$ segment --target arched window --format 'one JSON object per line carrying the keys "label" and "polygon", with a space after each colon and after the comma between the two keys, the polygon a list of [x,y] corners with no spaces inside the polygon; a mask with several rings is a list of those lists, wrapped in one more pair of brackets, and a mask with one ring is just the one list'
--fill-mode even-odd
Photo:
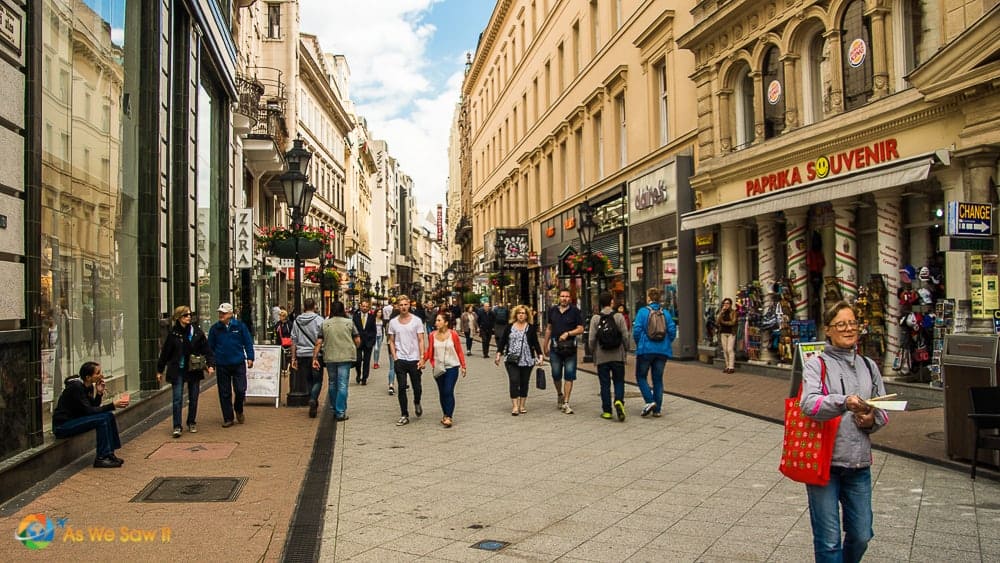
{"label": "arched window", "polygon": [[806,42],[803,55],[803,92],[802,121],[803,125],[818,122],[824,118],[829,109],[829,96],[831,85],[829,63],[830,57],[828,40],[824,36],[821,28]]}
{"label": "arched window", "polygon": [[764,135],[765,139],[774,137],[780,134],[785,128],[785,105],[783,65],[779,59],[780,55],[777,46],[771,46],[766,52],[763,63],[762,76],[762,96],[764,112]]}
{"label": "arched window", "polygon": [[745,148],[755,140],[754,121],[754,82],[750,74],[749,66],[744,64],[735,74],[733,92],[735,127],[734,151]]}
{"label": "arched window", "polygon": [[872,68],[870,21],[864,14],[864,0],[853,0],[846,9],[841,24],[842,62],[842,69],[844,88],[844,106],[847,111],[864,106],[873,93],[873,72]]}

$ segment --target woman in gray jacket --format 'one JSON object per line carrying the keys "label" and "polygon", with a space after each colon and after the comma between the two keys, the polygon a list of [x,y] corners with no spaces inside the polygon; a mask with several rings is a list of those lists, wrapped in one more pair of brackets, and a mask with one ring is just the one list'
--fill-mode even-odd
{"label": "woman in gray jacket", "polygon": [[[857,353],[858,323],[852,305],[841,300],[829,308],[823,316],[828,343],[823,353],[808,360],[804,365],[801,407],[804,414],[820,422],[841,417],[833,452],[829,483],[825,486],[806,485],[812,526],[815,558],[817,562],[835,561],[854,562],[861,560],[873,535],[871,502],[872,490],[870,468],[872,461],[870,435],[888,423],[886,411],[871,407],[865,400],[885,394],[882,378],[875,362]],[[843,508],[843,541],[841,526],[841,504]],[[825,373],[825,384],[821,381]]]}

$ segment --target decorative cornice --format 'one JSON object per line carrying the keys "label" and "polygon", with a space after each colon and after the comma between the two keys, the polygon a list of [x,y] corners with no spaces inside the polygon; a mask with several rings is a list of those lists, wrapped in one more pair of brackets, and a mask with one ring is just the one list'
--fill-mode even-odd
{"label": "decorative cornice", "polygon": [[471,94],[471,85],[475,83],[478,78],[480,73],[487,62],[485,56],[480,56],[480,54],[489,54],[491,51],[498,35],[501,27],[512,4],[513,0],[499,0],[496,5],[482,39],[476,50],[473,60],[472,66],[465,79],[463,87],[463,95],[467,96]]}

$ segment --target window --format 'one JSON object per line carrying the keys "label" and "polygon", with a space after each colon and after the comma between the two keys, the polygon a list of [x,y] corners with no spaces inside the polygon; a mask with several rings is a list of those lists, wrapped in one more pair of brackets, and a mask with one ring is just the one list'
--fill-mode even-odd
{"label": "window", "polygon": [[521,105],[522,109],[522,134],[526,134],[528,129],[527,118],[528,113],[527,98],[527,94],[525,91],[522,95],[522,101]]}
{"label": "window", "polygon": [[539,116],[538,95],[538,78],[534,77],[532,85],[532,93],[533,115],[533,122],[537,122]]}
{"label": "window", "polygon": [[533,1],[531,4],[531,24],[532,34],[533,38],[537,36],[537,29],[538,31],[537,22],[537,7],[536,2]]}
{"label": "window", "polygon": [[580,26],[579,21],[574,21],[572,28],[572,45],[573,67],[574,77],[579,74],[581,61],[580,58]]}
{"label": "window", "polygon": [[281,39],[281,28],[280,24],[281,16],[281,5],[274,3],[268,3],[267,8],[268,25],[267,32],[267,37],[273,39]]}
{"label": "window", "polygon": [[59,99],[64,102],[69,103],[71,92],[70,75],[67,70],[60,70],[59,85]]}
{"label": "window", "polygon": [[615,103],[616,115],[618,123],[617,134],[618,164],[619,168],[624,168],[627,163],[627,141],[626,118],[626,106],[624,92],[615,97]]}
{"label": "window", "polygon": [[604,143],[603,132],[602,115],[600,111],[593,115],[593,121],[595,145],[595,152],[594,156],[596,163],[596,172],[597,180],[604,179]]}
{"label": "window", "polygon": [[511,125],[513,129],[513,140],[516,144],[518,140],[518,133],[517,129],[518,123],[518,108],[515,106],[512,111],[512,116]]}
{"label": "window", "polygon": [[895,89],[899,91],[908,88],[909,84],[904,77],[925,61],[936,51],[939,40],[939,27],[931,23],[924,7],[925,3],[919,0],[896,0],[893,12],[894,49],[896,73]]}
{"label": "window", "polygon": [[622,5],[621,0],[613,0],[614,4],[613,11],[613,25],[615,30],[620,29],[623,23],[622,16]]}
{"label": "window", "polygon": [[873,66],[871,60],[871,37],[869,20],[864,14],[864,0],[853,0],[846,9],[841,23],[842,35],[842,71],[844,87],[844,109],[847,111],[861,107],[866,104],[873,91]]}
{"label": "window", "polygon": [[599,47],[600,39],[600,32],[599,9],[598,0],[590,0],[590,5],[591,41],[591,48],[592,56],[596,56]]}
{"label": "window", "polygon": [[583,141],[583,128],[581,126],[575,130],[574,134],[576,155],[577,180],[578,192],[583,192],[585,187],[585,163]]}
{"label": "window", "polygon": [[666,145],[669,140],[667,102],[667,77],[666,60],[659,62],[655,67],[656,93],[657,119],[658,121],[658,139],[660,147]]}
{"label": "window", "polygon": [[550,61],[546,61],[544,65],[544,77],[545,99],[545,105],[546,109],[550,107],[552,102],[551,89],[551,66]]}
{"label": "window", "polygon": [[771,46],[767,51],[764,58],[762,76],[762,88],[761,97],[763,101],[764,115],[764,135],[765,139],[774,137],[780,134],[785,128],[785,103],[783,66],[780,60],[780,54],[777,46]]}
{"label": "window", "polygon": [[110,132],[110,105],[104,104],[102,107],[102,115],[101,130],[104,132]]}
{"label": "window", "polygon": [[750,146],[755,140],[754,115],[754,82],[748,66],[744,64],[741,69],[737,72],[733,90],[735,121],[735,134],[734,151]]}
{"label": "window", "polygon": [[831,86],[829,64],[829,41],[824,38],[822,29],[820,29],[807,44],[803,59],[803,109],[802,116],[804,125],[821,121],[828,110],[826,99]]}
{"label": "window", "polygon": [[568,168],[567,163],[568,158],[567,149],[567,143],[564,139],[559,146],[559,155],[560,179],[563,197],[564,200],[569,198]]}
{"label": "window", "polygon": [[91,122],[92,114],[92,94],[89,92],[85,92],[84,97],[83,105],[84,105],[83,109],[84,121],[89,124]]}
{"label": "window", "polygon": [[557,82],[558,92],[561,94],[564,90],[565,61],[564,44],[560,42],[557,48]]}

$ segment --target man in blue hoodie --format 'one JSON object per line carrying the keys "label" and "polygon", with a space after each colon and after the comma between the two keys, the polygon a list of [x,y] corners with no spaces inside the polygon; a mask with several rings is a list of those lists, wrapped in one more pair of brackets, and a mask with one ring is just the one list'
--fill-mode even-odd
{"label": "man in blue hoodie", "polygon": [[246,370],[253,367],[254,351],[252,338],[246,325],[234,317],[232,303],[223,303],[218,307],[219,319],[209,330],[208,341],[215,359],[216,367],[217,384],[223,416],[223,428],[233,426],[235,410],[235,420],[241,424],[245,421],[243,409],[247,387],[247,377]]}
{"label": "man in blue hoodie", "polygon": [[[662,413],[663,375],[666,361],[672,357],[672,347],[676,334],[676,325],[670,313],[663,308],[660,302],[662,293],[658,287],[647,288],[647,306],[638,309],[633,325],[633,337],[636,344],[636,381],[645,403],[640,415],[645,417],[652,413],[653,417],[660,417]],[[658,316],[663,313],[663,333],[650,327],[651,314]],[[650,376],[652,380],[652,390],[649,384]]]}

